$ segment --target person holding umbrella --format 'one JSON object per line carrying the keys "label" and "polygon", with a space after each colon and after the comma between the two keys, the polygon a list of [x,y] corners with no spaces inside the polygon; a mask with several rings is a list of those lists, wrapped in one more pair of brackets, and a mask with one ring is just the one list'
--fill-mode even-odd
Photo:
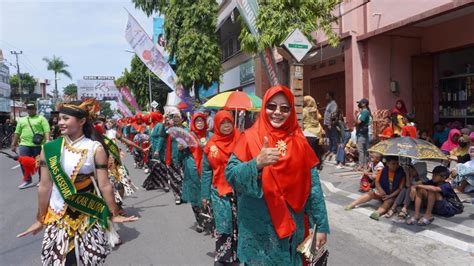
{"label": "person holding umbrella", "polygon": [[252,127],[246,130],[238,140],[224,173],[227,181],[237,195],[238,203],[238,254],[240,262],[249,265],[303,265],[302,256],[297,253],[297,246],[304,241],[305,223],[305,215],[308,219],[310,228],[317,224],[315,235],[316,242],[315,247],[320,248],[326,243],[329,227],[326,208],[317,169],[318,159],[306,140],[296,118],[295,101],[294,96],[288,88],[280,84],[267,90],[263,98],[262,111],[258,119]]}

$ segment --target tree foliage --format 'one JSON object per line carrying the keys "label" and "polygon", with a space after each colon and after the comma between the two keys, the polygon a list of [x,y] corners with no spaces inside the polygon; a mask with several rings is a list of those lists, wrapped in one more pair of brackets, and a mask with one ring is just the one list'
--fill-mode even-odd
{"label": "tree foliage", "polygon": [[62,74],[71,79],[72,79],[70,72],[66,69],[70,66],[64,62],[61,58],[54,55],[52,56],[54,57],[50,58],[44,57],[43,59],[47,64],[47,70],[53,71],[55,73],[55,77],[58,74]]}
{"label": "tree foliage", "polygon": [[19,91],[19,82],[18,75],[16,74],[10,77],[10,83],[12,94],[14,97],[18,97],[18,95],[23,93],[24,90],[28,93],[26,94],[30,94],[34,93],[34,90],[37,83],[35,78],[31,75],[28,73],[21,73],[20,76],[21,76],[21,80],[22,92]]}
{"label": "tree foliage", "polygon": [[77,95],[77,85],[73,83],[71,84],[70,84],[63,88],[63,92],[65,95],[74,96],[72,95]]}
{"label": "tree foliage", "polygon": [[328,38],[329,45],[336,46],[339,42],[336,34],[332,29],[338,18],[331,13],[342,0],[288,0],[284,1],[278,0],[258,0],[259,12],[257,18],[256,26],[260,34],[258,42],[248,29],[243,19],[241,17],[242,29],[239,38],[241,42],[241,49],[247,52],[255,52],[263,50],[268,47],[280,46],[289,34],[298,27],[309,40],[316,44],[316,40],[311,36],[311,32],[321,30]]}
{"label": "tree foliage", "polygon": [[192,0],[156,0],[152,1],[146,0],[131,0],[135,3],[135,7],[141,9],[148,15],[158,12],[165,16],[165,33],[167,41],[167,48],[170,53],[170,58],[176,59],[176,72],[180,82],[187,90],[193,86],[196,90],[203,85],[206,89],[214,81],[218,82],[222,73],[221,62],[221,50],[217,34],[215,30],[217,23],[218,3],[214,0],[202,0],[198,1]]}
{"label": "tree foliage", "polygon": [[116,80],[116,84],[118,87],[127,86],[133,93],[139,106],[143,110],[145,110],[149,103],[149,73],[151,78],[152,99],[158,102],[161,110],[166,103],[167,96],[169,89],[167,85],[163,82],[154,74],[150,72],[145,64],[136,56],[134,56],[131,62],[131,68],[129,72],[127,69],[124,70],[123,75]]}
{"label": "tree foliage", "polygon": [[106,101],[101,101],[100,104],[100,114],[104,115],[106,118],[110,118],[114,116],[114,112],[112,111],[110,102]]}

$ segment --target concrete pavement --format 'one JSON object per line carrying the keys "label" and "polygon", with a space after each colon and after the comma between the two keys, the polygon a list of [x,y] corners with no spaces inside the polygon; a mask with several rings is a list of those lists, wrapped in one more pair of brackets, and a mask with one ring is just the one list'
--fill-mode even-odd
{"label": "concrete pavement", "polygon": [[[329,239],[330,257],[330,265],[400,265],[429,264],[474,265],[474,258],[469,253],[453,246],[433,239],[435,235],[424,233],[418,227],[408,228],[384,220],[377,222],[369,219],[365,209],[371,210],[372,205],[348,213],[341,208],[350,201],[354,191],[345,187],[348,182],[340,176],[336,176],[334,167],[326,166],[321,175],[323,182],[331,228]],[[125,209],[127,213],[140,216],[140,220],[132,224],[119,225],[119,232],[124,243],[113,251],[107,259],[107,265],[212,265],[213,261],[214,240],[209,235],[199,234],[194,231],[194,220],[190,205],[175,206],[172,194],[159,191],[147,191],[141,190],[125,200]],[[37,191],[36,187],[21,191],[16,188],[20,181],[20,169],[12,169],[17,163],[0,157],[0,164],[0,259],[0,265],[40,265],[40,251],[42,234],[16,240],[15,235],[29,226],[34,221],[37,207]],[[434,233],[444,233],[446,228],[459,231],[472,229],[470,222],[460,218],[444,226],[437,218],[434,225],[440,228],[428,228]],[[131,172],[133,180],[140,187],[146,175],[141,170],[133,169],[131,158],[128,154],[125,161]],[[454,233],[448,236],[466,243],[470,239]],[[467,217],[473,218],[472,208]]]}

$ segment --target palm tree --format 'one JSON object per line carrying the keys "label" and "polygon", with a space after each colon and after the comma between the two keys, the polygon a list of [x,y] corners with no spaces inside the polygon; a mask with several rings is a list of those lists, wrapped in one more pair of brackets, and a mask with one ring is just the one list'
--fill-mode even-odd
{"label": "palm tree", "polygon": [[56,103],[58,98],[58,91],[57,86],[58,74],[62,74],[66,76],[71,79],[72,79],[72,77],[68,70],[65,69],[70,66],[68,66],[61,58],[62,57],[56,57],[57,56],[53,55],[52,59],[45,57],[43,59],[47,64],[47,70],[55,71],[54,72],[55,77],[55,81],[54,100],[53,98],[54,103]]}

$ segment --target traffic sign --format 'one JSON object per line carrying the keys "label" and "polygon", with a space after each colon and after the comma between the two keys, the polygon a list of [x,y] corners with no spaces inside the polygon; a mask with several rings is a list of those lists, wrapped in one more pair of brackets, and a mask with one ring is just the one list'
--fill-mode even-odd
{"label": "traffic sign", "polygon": [[291,34],[289,34],[285,41],[284,40],[283,44],[297,61],[298,61],[299,63],[312,47],[312,45],[308,39],[306,37],[299,29],[295,29]]}
{"label": "traffic sign", "polygon": [[151,104],[152,107],[156,109],[159,105],[156,101],[153,101]]}

